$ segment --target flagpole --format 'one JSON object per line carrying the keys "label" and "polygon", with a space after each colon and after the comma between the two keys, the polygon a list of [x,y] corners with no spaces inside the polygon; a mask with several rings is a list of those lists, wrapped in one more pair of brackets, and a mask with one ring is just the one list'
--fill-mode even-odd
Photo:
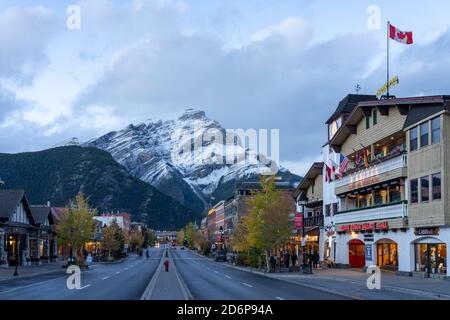
{"label": "flagpole", "polygon": [[387,24],[387,83],[387,98],[389,98],[389,70],[389,46],[390,40],[389,42],[390,34],[390,21],[388,21]]}

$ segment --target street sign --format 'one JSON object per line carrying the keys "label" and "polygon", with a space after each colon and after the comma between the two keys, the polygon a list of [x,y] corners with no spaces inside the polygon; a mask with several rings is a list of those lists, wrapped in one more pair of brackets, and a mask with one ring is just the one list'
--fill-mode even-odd
{"label": "street sign", "polygon": [[367,244],[366,246],[365,244],[365,252],[366,260],[368,261],[372,261],[372,246],[371,244]]}
{"label": "street sign", "polygon": [[377,98],[381,97],[384,93],[388,91],[389,88],[393,87],[399,83],[399,79],[398,76],[396,76],[390,80],[389,83],[384,84],[376,93]]}

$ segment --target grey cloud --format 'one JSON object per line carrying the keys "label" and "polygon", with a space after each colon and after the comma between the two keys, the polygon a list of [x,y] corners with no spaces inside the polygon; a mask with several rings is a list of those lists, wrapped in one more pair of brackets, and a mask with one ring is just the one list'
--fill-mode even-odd
{"label": "grey cloud", "polygon": [[45,51],[48,40],[53,34],[57,25],[57,20],[51,11],[43,7],[14,7],[7,9],[0,14],[0,42],[2,47],[0,51],[0,78],[6,78],[20,84],[29,84],[40,70],[45,66],[47,61]]}
{"label": "grey cloud", "polygon": [[373,47],[374,40],[370,35],[344,36],[310,47],[309,38],[298,33],[303,42],[294,46],[282,34],[274,33],[260,41],[252,42],[239,49],[226,51],[222,50],[223,43],[212,38],[195,34],[189,37],[176,34],[156,42],[144,42],[125,52],[106,70],[99,82],[88,88],[78,98],[75,104],[77,109],[92,105],[114,106],[117,114],[134,121],[144,120],[149,117],[156,118],[168,110],[175,114],[185,108],[193,106],[206,111],[209,116],[219,121],[227,128],[279,128],[281,132],[281,161],[294,161],[304,156],[318,155],[326,137],[323,123],[342,97],[352,89],[367,66],[367,61],[379,54]]}

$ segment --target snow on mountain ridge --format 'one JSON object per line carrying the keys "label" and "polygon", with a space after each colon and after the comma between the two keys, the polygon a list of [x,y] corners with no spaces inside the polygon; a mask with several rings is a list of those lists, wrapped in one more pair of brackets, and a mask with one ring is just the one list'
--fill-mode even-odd
{"label": "snow on mountain ridge", "polygon": [[221,182],[227,182],[265,173],[268,171],[268,166],[260,162],[251,163],[243,162],[224,164],[222,160],[224,156],[234,160],[233,155],[238,159],[244,159],[249,150],[245,148],[239,140],[216,141],[209,133],[219,132],[225,134],[225,129],[217,122],[207,117],[204,111],[199,111],[192,109],[188,109],[176,120],[168,120],[148,121],[136,125],[132,124],[122,130],[109,133],[84,145],[100,148],[108,152],[133,175],[149,183],[165,193],[173,197],[185,205],[189,205],[191,200],[197,198],[204,204],[208,202],[210,197],[216,190]]}

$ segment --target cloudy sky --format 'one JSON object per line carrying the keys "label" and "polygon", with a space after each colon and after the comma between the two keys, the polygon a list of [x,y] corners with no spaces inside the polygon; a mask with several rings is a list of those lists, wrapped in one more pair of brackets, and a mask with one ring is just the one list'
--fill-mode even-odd
{"label": "cloudy sky", "polygon": [[[376,1],[353,0],[342,2],[330,0],[112,0],[59,1],[1,0],[0,5],[0,152],[18,152],[45,149],[73,137],[84,140],[149,119],[174,119],[186,108],[204,109],[208,116],[218,121],[226,128],[280,128],[280,163],[298,174],[304,174],[311,162],[320,157],[321,145],[327,140],[324,123],[342,98],[360,84],[363,93],[373,94],[385,82],[386,23],[387,19],[404,31],[414,31],[415,45],[392,44],[392,73],[400,76],[400,85],[392,92],[398,96],[434,94],[450,94],[450,33],[450,2],[430,0],[426,6],[408,1]],[[81,30],[67,29],[67,7],[78,4],[81,15]],[[380,9],[380,29],[376,27],[376,16],[373,5]]]}

